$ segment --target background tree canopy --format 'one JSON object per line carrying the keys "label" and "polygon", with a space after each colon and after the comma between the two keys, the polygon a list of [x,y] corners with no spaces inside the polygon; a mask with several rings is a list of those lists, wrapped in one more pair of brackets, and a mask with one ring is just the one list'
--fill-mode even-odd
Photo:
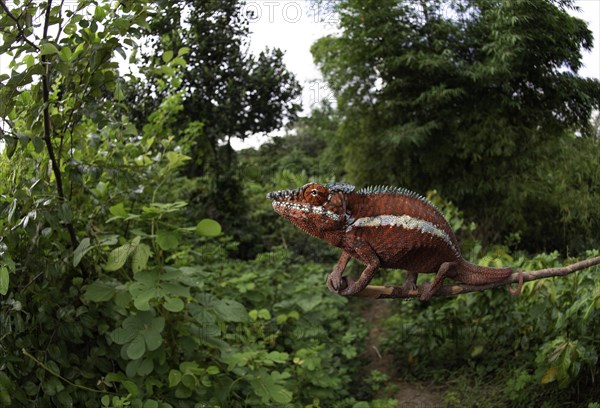
{"label": "background tree canopy", "polygon": [[435,188],[445,197],[458,203],[468,216],[478,220],[484,227],[483,239],[496,240],[510,232],[521,232],[523,245],[529,249],[558,248],[582,248],[597,241],[600,216],[597,198],[600,181],[597,170],[583,164],[593,162],[598,154],[598,136],[589,129],[592,110],[600,107],[600,84],[597,80],[578,77],[576,73],[581,66],[581,51],[592,47],[592,33],[583,21],[566,13],[572,2],[530,1],[446,1],[408,2],[384,1],[373,7],[370,1],[352,0],[339,2],[342,34],[320,39],[313,47],[315,58],[336,95],[341,117],[339,140],[344,149],[344,168],[349,179],[360,184],[401,184],[419,190]]}
{"label": "background tree canopy", "polygon": [[[249,220],[237,215],[245,212],[246,203],[234,153],[230,145],[231,138],[243,139],[252,134],[270,132],[281,128],[295,117],[300,107],[297,102],[300,92],[300,85],[283,64],[283,54],[279,49],[265,50],[256,57],[248,52],[249,23],[247,16],[242,15],[243,3],[237,0],[199,1],[159,1],[155,3],[161,12],[152,19],[144,33],[145,46],[141,49],[144,78],[135,82],[128,93],[132,114],[138,124],[143,124],[149,114],[155,110],[167,96],[177,91],[183,94],[183,106],[177,117],[177,128],[186,129],[193,142],[190,147],[190,159],[185,172],[191,177],[204,177],[207,182],[202,189],[195,190],[193,201],[206,208],[194,216],[213,216],[231,231],[240,230]],[[176,82],[164,84],[164,76],[174,69],[165,65],[178,49],[189,49],[185,57],[186,64]],[[235,237],[245,246],[252,238],[239,235]]]}
{"label": "background tree canopy", "polygon": [[[591,117],[600,100],[598,81],[577,76],[582,51],[594,41],[584,22],[567,14],[571,1],[330,1],[341,17],[339,35],[320,39],[312,50],[338,100],[297,118],[299,86],[276,48],[253,56],[246,51],[249,31],[242,1],[0,1],[0,56],[10,64],[0,78],[0,407],[101,407],[169,408],[291,406],[295,407],[389,408],[408,403],[406,389],[424,389],[429,404],[441,406],[573,406],[600,407],[598,354],[600,350],[600,268],[557,279],[525,284],[523,296],[515,300],[504,291],[486,291],[424,304],[347,299],[327,292],[324,282],[339,251],[298,232],[274,213],[264,193],[316,180],[400,184],[424,193],[442,210],[463,243],[463,251],[473,263],[533,270],[598,254],[599,233],[599,116]],[[290,126],[288,133],[256,149],[234,152],[229,141]],[[382,271],[375,284],[403,282],[403,271]]]}

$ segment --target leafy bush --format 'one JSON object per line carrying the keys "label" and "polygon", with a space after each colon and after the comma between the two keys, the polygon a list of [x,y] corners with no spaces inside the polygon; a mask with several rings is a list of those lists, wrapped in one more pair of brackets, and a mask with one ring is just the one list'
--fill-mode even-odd
{"label": "leafy bush", "polygon": [[[4,238],[2,268],[11,275],[2,306],[3,339],[0,360],[3,403],[118,407],[123,406],[196,406],[200,402],[223,406],[253,406],[271,404],[325,404],[350,395],[348,386],[358,365],[358,349],[366,331],[346,306],[348,300],[327,294],[323,285],[326,269],[315,264],[293,261],[283,249],[261,255],[251,262],[229,260],[226,253],[236,245],[221,235],[220,226],[209,218],[190,226],[186,218],[184,197],[191,182],[178,174],[178,168],[186,163],[185,144],[167,136],[169,119],[180,107],[180,96],[172,96],[151,117],[142,134],[122,144],[114,144],[122,125],[105,127],[96,142],[76,151],[83,170],[73,206],[50,207],[45,198],[51,185],[29,189],[37,174],[34,166],[23,165],[39,157],[30,144],[14,154],[9,187],[16,197],[23,197],[15,211],[12,198],[4,197],[3,208],[10,216],[2,224]],[[82,232],[73,251],[60,238],[61,220],[69,220]]]}
{"label": "leafy bush", "polygon": [[[600,268],[595,267],[564,277],[545,279],[524,284],[522,296],[513,299],[505,289],[473,293],[450,298],[436,298],[427,307],[416,302],[394,304],[395,312],[384,324],[388,335],[384,343],[385,349],[394,354],[401,374],[423,380],[445,381],[452,372],[452,377],[462,377],[469,381],[494,380],[502,392],[501,398],[507,403],[528,405],[537,404],[551,396],[557,401],[586,400],[599,397],[593,384],[598,372],[598,354],[600,350],[600,284],[596,278]],[[470,242],[471,251],[464,251],[478,259],[480,264],[495,266],[502,264],[529,270],[560,266],[558,253],[514,257],[503,247],[494,247],[484,254],[479,243]],[[443,206],[452,225],[461,223],[455,219],[461,215],[452,207]],[[585,257],[597,256],[597,252],[588,252]],[[482,392],[482,398],[490,398]]]}

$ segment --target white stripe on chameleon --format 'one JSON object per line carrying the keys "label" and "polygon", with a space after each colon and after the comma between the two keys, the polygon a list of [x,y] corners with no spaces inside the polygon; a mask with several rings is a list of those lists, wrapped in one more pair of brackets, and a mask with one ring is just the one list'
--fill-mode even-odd
{"label": "white stripe on chameleon", "polygon": [[397,215],[379,215],[379,216],[359,218],[347,227],[346,231],[350,231],[352,228],[361,227],[397,226],[409,230],[417,230],[440,238],[446,242],[451,249],[458,253],[457,249],[447,233],[432,223],[418,218],[414,218],[407,215],[395,216]]}
{"label": "white stripe on chameleon", "polygon": [[289,202],[279,201],[275,201],[272,203],[273,207],[284,207],[290,209],[297,210],[308,213],[313,213],[325,216],[335,221],[339,221],[341,216],[321,206],[315,206]]}

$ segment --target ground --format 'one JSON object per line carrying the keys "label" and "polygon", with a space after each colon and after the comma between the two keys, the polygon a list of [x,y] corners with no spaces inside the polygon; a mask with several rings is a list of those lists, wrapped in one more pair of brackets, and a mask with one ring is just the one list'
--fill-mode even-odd
{"label": "ground", "polygon": [[365,368],[365,372],[369,373],[373,370],[378,370],[390,377],[389,384],[393,385],[398,391],[392,396],[398,401],[397,408],[439,408],[446,407],[443,398],[444,388],[439,386],[409,382],[397,377],[394,360],[393,356],[387,353],[381,353],[379,345],[383,334],[383,321],[389,316],[390,310],[390,302],[399,300],[379,300],[369,299],[370,305],[365,309],[364,316],[370,325],[369,334],[367,338],[366,345],[365,355],[369,362]]}

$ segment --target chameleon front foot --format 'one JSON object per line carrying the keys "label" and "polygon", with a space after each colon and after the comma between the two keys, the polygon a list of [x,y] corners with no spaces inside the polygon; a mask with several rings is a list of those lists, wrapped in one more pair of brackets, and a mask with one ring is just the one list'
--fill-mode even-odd
{"label": "chameleon front foot", "polygon": [[339,294],[345,289],[349,286],[348,285],[347,278],[343,276],[336,276],[332,274],[328,276],[326,283],[329,290],[334,293]]}
{"label": "chameleon front foot", "polygon": [[339,295],[346,296],[350,296],[355,294],[364,288],[357,286],[358,285],[352,278],[343,276],[338,279],[333,278],[330,276],[327,280],[327,285],[330,291]]}

